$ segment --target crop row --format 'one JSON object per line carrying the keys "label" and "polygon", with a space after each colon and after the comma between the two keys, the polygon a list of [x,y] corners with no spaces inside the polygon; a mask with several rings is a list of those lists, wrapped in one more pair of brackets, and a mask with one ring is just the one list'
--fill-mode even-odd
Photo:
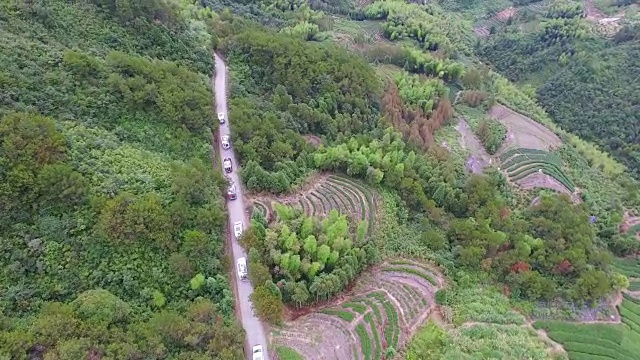
{"label": "crop row", "polygon": [[413,319],[415,315],[420,308],[421,307],[418,301],[416,301],[407,294],[404,288],[401,287],[399,282],[395,282],[391,279],[379,279],[377,284],[380,288],[384,288],[388,293],[393,295],[399,307],[398,311],[404,313],[404,317],[408,319]]}
{"label": "crop row", "polygon": [[254,209],[254,211],[256,211],[264,217],[267,217],[267,207],[263,204],[260,202],[256,201],[253,203]]}
{"label": "crop row", "polygon": [[[366,209],[367,217],[365,218],[368,222],[368,233],[371,234],[373,233],[374,218],[376,211],[376,206],[373,192],[367,187],[347,177],[339,175],[332,175],[328,177],[327,182],[332,183],[345,188],[349,188],[353,191],[357,190],[358,194],[363,194],[366,201],[366,205],[361,201],[361,205],[362,209]],[[362,200],[360,196],[357,197]]]}
{"label": "crop row", "polygon": [[389,300],[385,297],[384,293],[380,292],[372,292],[367,295],[368,297],[377,301],[383,306],[387,322],[385,330],[385,338],[388,346],[392,346],[396,349],[398,343],[400,327],[399,326],[399,320],[397,312]]}
{"label": "crop row", "polygon": [[371,360],[372,346],[371,341],[369,337],[363,324],[359,323],[355,328],[357,334],[361,344],[362,351],[364,355],[364,360]]}
{"label": "crop row", "polygon": [[354,314],[348,311],[332,308],[327,308],[329,309],[324,309],[319,312],[329,315],[337,316],[342,319],[348,322],[350,322],[354,320],[355,316]]}
{"label": "crop row", "polygon": [[511,157],[515,155],[521,154],[534,155],[547,155],[550,153],[549,152],[542,150],[538,149],[518,148],[512,148],[507,150],[502,154],[500,155],[500,159],[503,163],[504,162]]}
{"label": "crop row", "polygon": [[507,169],[517,164],[527,161],[532,160],[536,160],[542,162],[546,162],[558,165],[558,167],[561,163],[561,160],[555,155],[548,153],[546,154],[518,154],[510,158],[502,163],[501,168]]}
{"label": "crop row", "polygon": [[540,167],[534,167],[527,171],[522,172],[519,176],[510,177],[511,180],[515,182],[521,180],[525,178],[529,175],[531,175],[538,171],[542,170],[542,173],[551,177],[559,182],[567,189],[572,192],[576,191],[575,190],[575,186],[562,172],[558,172],[556,169],[548,167],[544,165]]}
{"label": "crop row", "polygon": [[[318,185],[316,189],[305,193],[293,199],[270,199],[269,202],[275,201],[301,209],[306,214],[310,216],[326,216],[333,208],[342,214],[348,215],[354,220],[367,221],[367,234],[369,237],[373,233],[376,207],[375,196],[373,190],[364,185],[345,176],[339,175],[330,175],[323,182]],[[253,210],[268,218],[270,210],[265,204],[266,199],[259,199],[253,201]]]}
{"label": "crop row", "polygon": [[370,189],[347,178],[336,176],[330,176],[324,183],[320,184],[316,190],[307,193],[299,197],[294,201],[287,201],[288,204],[301,209],[306,214],[312,216],[323,216],[327,214],[333,209],[337,210],[339,213],[351,215],[354,219],[367,221],[367,235],[370,236],[373,231],[375,207],[374,196]]}
{"label": "crop row", "polygon": [[432,284],[432,285],[437,286],[437,281],[431,276],[425,273],[413,268],[402,266],[387,266],[383,268],[383,271],[388,272],[402,272],[407,273],[418,276],[419,277],[427,281]]}
{"label": "crop row", "polygon": [[630,280],[630,283],[628,289],[630,291],[640,291],[640,280]]}
{"label": "crop row", "polygon": [[361,303],[351,302],[347,302],[349,303],[345,303],[341,306],[344,308],[347,308],[352,310],[360,314],[364,314],[366,312],[367,308],[367,306]]}
{"label": "crop row", "polygon": [[628,277],[635,278],[640,278],[640,260],[636,259],[615,259],[613,264],[617,271],[624,275]]}
{"label": "crop row", "polygon": [[382,347],[376,325],[373,320],[371,313],[367,313],[364,317],[364,321],[369,325],[373,339],[374,342],[376,347],[374,359],[377,360],[381,359]]}

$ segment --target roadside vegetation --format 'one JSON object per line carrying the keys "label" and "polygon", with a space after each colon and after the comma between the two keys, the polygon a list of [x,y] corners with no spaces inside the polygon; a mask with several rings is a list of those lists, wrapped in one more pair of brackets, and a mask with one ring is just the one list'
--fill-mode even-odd
{"label": "roadside vegetation", "polygon": [[209,78],[214,66],[210,53],[214,38],[205,30],[214,15],[184,2],[178,9],[163,2],[143,3],[123,1],[112,7],[103,2],[13,1],[0,4],[0,58],[5,66],[0,71],[0,157],[1,169],[0,264],[3,270],[0,279],[0,357],[9,359],[176,358],[243,359],[244,332],[233,316],[234,301],[229,284],[224,253],[225,212],[221,198],[226,183],[210,166],[209,141],[213,127]]}

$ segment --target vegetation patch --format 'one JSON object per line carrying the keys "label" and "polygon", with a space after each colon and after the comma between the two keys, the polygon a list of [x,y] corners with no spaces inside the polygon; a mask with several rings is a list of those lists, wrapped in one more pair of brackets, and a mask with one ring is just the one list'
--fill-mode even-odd
{"label": "vegetation patch", "polygon": [[277,346],[276,349],[276,353],[277,353],[280,360],[305,360],[299,353],[292,349],[288,347],[282,346]]}
{"label": "vegetation patch", "polygon": [[208,30],[215,14],[191,2],[177,1],[4,1],[0,3],[0,63],[1,102],[0,107],[0,208],[0,266],[6,270],[0,278],[2,318],[0,329],[0,357],[8,359],[42,358],[51,359],[122,358],[243,358],[244,332],[234,316],[234,299],[228,276],[227,258],[224,250],[227,214],[221,198],[227,187],[223,177],[211,164],[211,135],[217,128],[212,109],[213,98],[210,77],[214,69],[211,46],[218,40]]}
{"label": "vegetation patch", "polygon": [[269,291],[264,293],[268,297],[264,299],[254,297],[254,305],[259,316],[278,322],[278,314],[272,310],[274,306],[282,307],[282,302],[298,306],[305,305],[321,300],[327,300],[342,290],[362,271],[377,259],[377,249],[363,239],[354,239],[354,235],[350,233],[347,218],[333,209],[325,219],[305,216],[301,211],[278,203],[273,203],[278,219],[267,228],[266,220],[257,214],[253,217],[251,226],[242,238],[241,243],[249,251],[249,278],[256,286],[256,293],[263,294],[259,289],[266,287]]}

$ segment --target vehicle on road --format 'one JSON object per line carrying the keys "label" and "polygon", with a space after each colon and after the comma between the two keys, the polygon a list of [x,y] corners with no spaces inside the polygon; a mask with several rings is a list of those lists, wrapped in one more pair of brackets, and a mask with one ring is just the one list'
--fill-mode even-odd
{"label": "vehicle on road", "polygon": [[221,137],[222,148],[225,149],[225,150],[230,148],[230,137],[227,135],[225,135]]}
{"label": "vehicle on road", "polygon": [[236,238],[237,239],[238,239],[242,236],[243,232],[243,223],[242,221],[238,221],[234,223],[234,234]]}
{"label": "vehicle on road", "polygon": [[240,279],[245,280],[247,279],[247,264],[246,259],[247,258],[243,257],[237,260],[237,267],[238,275]]}
{"label": "vehicle on road", "polygon": [[262,345],[255,345],[253,348],[253,360],[262,360],[264,359],[263,354],[263,350]]}
{"label": "vehicle on road", "polygon": [[218,115],[219,123],[221,124],[225,123],[225,118],[224,113],[218,113]]}
{"label": "vehicle on road", "polygon": [[225,172],[230,173],[232,172],[232,163],[230,158],[224,158],[223,163],[223,167],[225,171]]}
{"label": "vehicle on road", "polygon": [[227,195],[229,200],[235,200],[237,197],[237,190],[235,186],[236,185],[232,185],[228,188]]}

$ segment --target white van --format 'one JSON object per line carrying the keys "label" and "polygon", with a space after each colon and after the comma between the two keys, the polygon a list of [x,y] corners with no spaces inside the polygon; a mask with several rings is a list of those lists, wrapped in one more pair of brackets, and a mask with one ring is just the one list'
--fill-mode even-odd
{"label": "white van", "polygon": [[238,259],[237,263],[237,267],[238,275],[241,280],[246,280],[247,278],[247,266],[246,259],[247,258],[243,257]]}
{"label": "white van", "polygon": [[237,239],[238,239],[242,236],[243,232],[243,222],[241,221],[239,221],[234,223],[234,234],[236,238]]}

